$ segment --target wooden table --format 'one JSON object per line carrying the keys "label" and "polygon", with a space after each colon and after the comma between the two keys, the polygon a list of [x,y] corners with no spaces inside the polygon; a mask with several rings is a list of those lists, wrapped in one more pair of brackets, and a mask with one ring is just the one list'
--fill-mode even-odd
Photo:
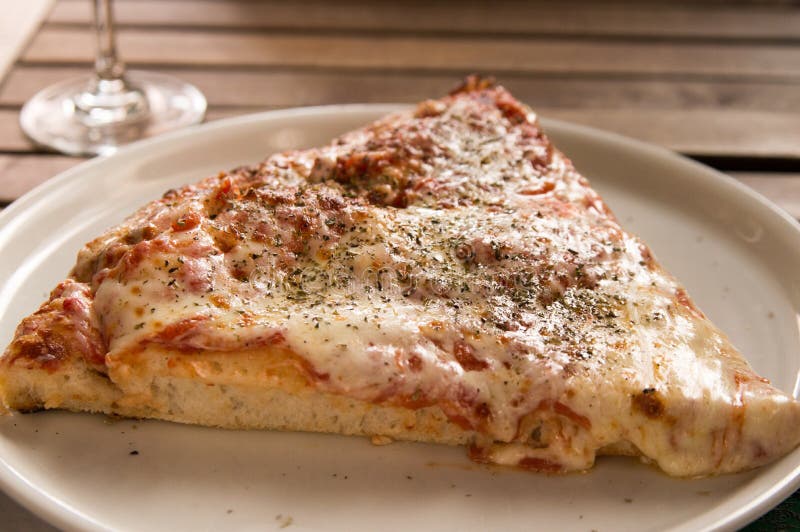
{"label": "wooden table", "polygon": [[[758,190],[796,217],[800,217],[800,10],[787,2],[599,2],[583,1],[522,3],[458,2],[432,4],[425,1],[382,3],[364,0],[287,2],[280,0],[116,0],[120,53],[129,65],[173,74],[197,85],[209,99],[208,120],[283,107],[353,102],[412,102],[446,92],[465,74],[476,71],[491,74],[545,116],[591,125],[671,148],[723,171]],[[0,204],[7,205],[29,189],[82,160],[37,150],[20,132],[17,119],[21,105],[38,90],[54,82],[88,71],[93,51],[89,0],[60,0],[20,54],[0,86]],[[751,527],[770,530],[800,526],[800,495],[796,494]],[[0,528],[33,530],[50,528],[8,499],[0,497]]]}

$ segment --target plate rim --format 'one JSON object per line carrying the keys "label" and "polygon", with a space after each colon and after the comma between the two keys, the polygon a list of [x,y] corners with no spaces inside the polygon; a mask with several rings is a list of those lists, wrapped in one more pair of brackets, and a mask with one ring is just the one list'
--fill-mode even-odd
{"label": "plate rim", "polygon": [[[384,103],[356,103],[348,104],[306,106],[264,111],[220,119],[132,143],[110,155],[94,157],[48,179],[27,192],[0,212],[0,236],[8,230],[8,226],[30,206],[42,201],[84,174],[117,158],[147,151],[153,146],[165,143],[174,143],[191,136],[207,135],[256,123],[295,117],[332,116],[339,114],[371,113],[377,116],[410,108],[410,104]],[[759,205],[762,211],[774,217],[800,237],[800,222],[783,209],[760,193],[726,174],[669,149],[610,131],[544,116],[540,118],[545,132],[559,130],[593,141],[609,142],[617,149],[637,152],[689,168],[713,186],[722,187]],[[0,488],[13,500],[50,524],[63,528],[89,530],[107,530],[101,524],[80,510],[50,495],[25,479],[5,457],[0,456]],[[735,529],[752,522],[782,502],[800,487],[800,461],[783,477],[784,481],[760,493],[749,503],[722,518],[712,522],[701,514],[679,525],[676,529]]]}

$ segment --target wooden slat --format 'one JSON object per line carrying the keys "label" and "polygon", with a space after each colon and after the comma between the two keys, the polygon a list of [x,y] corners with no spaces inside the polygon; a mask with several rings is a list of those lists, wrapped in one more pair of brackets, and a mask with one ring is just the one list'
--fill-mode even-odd
{"label": "wooden slat", "polygon": [[84,160],[79,158],[56,156],[30,155],[0,155],[0,203],[7,203],[14,200],[46,180],[78,164]]}
{"label": "wooden slat", "polygon": [[610,110],[596,109],[572,110],[556,109],[552,110],[542,109],[541,115],[561,119],[615,132],[651,143],[658,144],[689,155],[701,155],[800,158],[800,114],[766,113],[755,111],[734,111],[722,112],[699,109],[671,110]]}
{"label": "wooden slat", "polygon": [[[693,154],[800,157],[800,93],[794,84],[741,83],[629,80],[592,80],[565,78],[511,78],[505,83],[519,98],[530,103],[543,114],[615,131]],[[451,75],[407,76],[400,74],[366,74],[318,72],[280,72],[173,70],[173,74],[197,85],[206,95],[212,107],[228,106],[245,107],[241,112],[277,107],[356,102],[411,102],[445,93],[459,78]],[[19,106],[41,88],[54,82],[87,72],[84,67],[52,68],[34,67],[18,67],[0,92],[0,103]]]}
{"label": "wooden slat", "polygon": [[796,219],[800,219],[800,173],[757,173],[733,172],[732,176],[760,193],[781,207]]}
{"label": "wooden slat", "polygon": [[[688,109],[750,110],[777,112],[795,112],[800,110],[800,91],[795,83],[738,82],[593,78],[555,75],[539,77],[500,76],[498,80],[519,98],[535,107],[561,108]],[[410,76],[403,73],[362,73],[319,71],[309,72],[239,69],[190,69],[158,68],[159,71],[176,76],[199,87],[212,106],[293,106],[359,102],[413,102],[447,93],[461,80],[457,74],[437,73]],[[87,74],[87,67],[22,66],[16,67],[0,90],[0,105],[21,105],[42,88],[65,79]]]}
{"label": "wooden slat", "polygon": [[[666,110],[640,109],[636,110],[614,109],[567,109],[540,107],[539,111],[542,116],[564,120],[615,132],[691,155],[800,158],[800,114],[768,113],[753,111]],[[31,151],[35,149],[23,136],[17,123],[17,111],[3,109],[0,113],[0,151]],[[207,120],[223,117],[267,110],[274,107],[261,106],[257,107],[211,108]]]}
{"label": "wooden slat", "polygon": [[[14,109],[0,109],[0,155],[11,152],[16,155],[31,155],[38,153],[49,156],[45,149],[36,146],[29,140],[25,136],[18,124],[19,111]],[[210,108],[206,115],[206,122],[229,117],[275,109],[275,107],[261,107],[257,108],[247,107]]]}
{"label": "wooden slat", "polygon": [[[115,0],[114,7],[119,25],[166,25],[178,27],[253,28],[282,28],[351,31],[414,31],[499,33],[651,37],[660,36],[736,38],[797,39],[800,34],[800,12],[784,6],[700,5],[676,5],[647,3],[575,2],[479,2],[439,3],[418,0],[413,2],[378,2],[363,0],[337,1],[313,0],[286,2],[282,0],[251,1],[179,0],[149,0],[125,1]],[[49,18],[50,23],[69,24],[88,24],[91,17],[89,1],[59,2]]]}
{"label": "wooden slat", "polygon": [[[323,68],[393,69],[504,72],[558,72],[612,74],[758,76],[764,78],[800,77],[800,48],[788,45],[772,45],[654,42],[613,42],[582,40],[501,38],[479,40],[462,37],[446,38],[394,36],[329,36],[199,31],[182,31],[128,29],[119,32],[119,48],[127,63],[159,65],[280,66]],[[81,28],[44,27],[23,56],[24,61],[31,63],[89,62],[93,54],[92,34]]]}
{"label": "wooden slat", "polygon": [[21,130],[18,123],[19,115],[19,111],[12,109],[0,109],[0,151],[31,151],[33,146],[24,135]]}
{"label": "wooden slat", "polygon": [[[537,110],[541,116],[586,125],[662,146],[692,156],[778,157],[783,158],[800,158],[800,113],[791,114],[742,111],[723,112],[700,110],[663,110],[585,109],[573,110],[541,107]],[[264,110],[251,108],[217,108],[211,110],[208,116],[209,120]]]}
{"label": "wooden slat", "polygon": [[[680,112],[655,110],[632,113],[594,109],[575,111],[559,109],[542,109],[542,116],[590,126],[666,147],[693,156],[767,157],[786,158],[800,158],[798,145],[800,134],[795,127],[799,117],[745,112],[722,114],[699,111],[686,111]],[[267,110],[269,108],[216,108],[209,111],[207,121]],[[4,127],[0,121],[0,130]],[[0,145],[0,150],[7,149]]]}
{"label": "wooden slat", "polygon": [[[0,110],[0,204],[9,203],[48,179],[86,160],[84,157],[70,157],[42,152],[26,139],[17,125],[17,112],[9,110]],[[211,121],[252,112],[252,109],[226,108],[210,110],[207,114],[207,120]]]}

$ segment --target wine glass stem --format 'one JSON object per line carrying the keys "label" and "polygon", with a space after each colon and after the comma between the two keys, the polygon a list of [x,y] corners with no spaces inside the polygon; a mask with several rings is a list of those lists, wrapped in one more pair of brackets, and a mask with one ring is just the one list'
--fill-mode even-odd
{"label": "wine glass stem", "polygon": [[94,0],[94,13],[97,41],[97,54],[95,62],[95,70],[98,77],[103,80],[107,80],[120,79],[124,76],[125,70],[124,64],[117,59],[116,47],[112,9],[110,0]]}
{"label": "wine glass stem", "polygon": [[95,62],[95,75],[84,90],[77,94],[72,99],[77,120],[89,128],[146,119],[149,106],[146,96],[142,91],[126,81],[124,64],[117,58],[111,0],[93,0],[97,42],[97,54]]}

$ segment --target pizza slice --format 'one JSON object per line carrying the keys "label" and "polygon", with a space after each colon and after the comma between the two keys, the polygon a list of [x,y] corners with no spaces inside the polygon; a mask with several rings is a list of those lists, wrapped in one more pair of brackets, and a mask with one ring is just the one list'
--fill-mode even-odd
{"label": "pizza slice", "polygon": [[758,376],[719,330],[699,311],[679,283],[662,268],[642,241],[623,230],[605,203],[543,133],[533,112],[501,87],[471,77],[459,90],[345,135],[322,148],[278,154],[253,167],[244,167],[168,192],[84,247],[72,271],[37,312],[23,320],[0,362],[0,392],[6,408],[23,411],[58,408],[230,428],[317,431],[467,446],[472,459],[550,473],[589,469],[598,454],[636,455],[674,476],[697,476],[739,471],[768,463],[793,449],[800,440],[800,404]]}

